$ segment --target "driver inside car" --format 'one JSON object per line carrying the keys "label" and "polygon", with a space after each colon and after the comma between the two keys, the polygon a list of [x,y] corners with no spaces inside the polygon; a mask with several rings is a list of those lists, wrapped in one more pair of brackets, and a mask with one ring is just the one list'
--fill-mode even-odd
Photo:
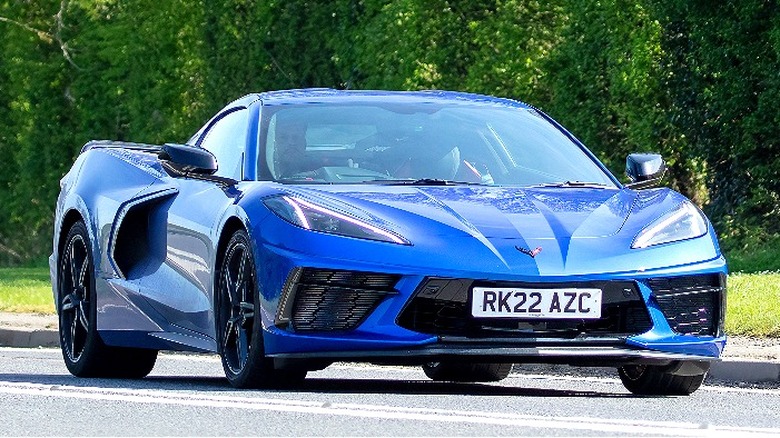
{"label": "driver inside car", "polygon": [[319,167],[308,156],[306,150],[305,125],[296,123],[278,127],[276,131],[274,156],[275,164],[275,169],[278,176],[283,178],[292,176],[304,171],[313,170]]}

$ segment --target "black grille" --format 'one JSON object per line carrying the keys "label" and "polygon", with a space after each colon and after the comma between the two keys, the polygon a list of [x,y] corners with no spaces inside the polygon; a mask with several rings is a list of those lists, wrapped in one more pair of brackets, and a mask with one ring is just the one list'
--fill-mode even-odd
{"label": "black grille", "polygon": [[357,326],[387,295],[397,293],[393,288],[400,277],[396,275],[350,271],[304,268],[292,273],[285,288],[286,295],[279,310],[281,315],[285,313],[286,302],[292,302],[288,320],[292,323],[292,328],[297,331],[323,331],[348,330]]}
{"label": "black grille", "polygon": [[678,333],[705,336],[715,336],[721,332],[723,317],[723,303],[725,299],[725,279],[719,275],[700,275],[692,276],[651,279],[649,285],[657,302],[672,330]]}
{"label": "black grille", "polygon": [[[522,338],[535,337],[575,337],[584,334],[590,336],[624,336],[646,332],[652,328],[652,323],[643,300],[634,282],[618,281],[583,282],[559,284],[499,283],[469,280],[432,278],[426,280],[398,318],[398,325],[408,329],[428,334],[473,337],[515,337]],[[530,320],[495,318],[473,318],[470,311],[470,291],[476,286],[539,288],[597,288],[602,290],[602,317],[596,320],[574,319],[550,319]]]}
{"label": "black grille", "polygon": [[319,284],[336,285],[345,287],[365,289],[378,289],[385,290],[392,289],[395,284],[398,280],[400,276],[383,274],[352,271],[303,268],[299,282],[309,284]]}

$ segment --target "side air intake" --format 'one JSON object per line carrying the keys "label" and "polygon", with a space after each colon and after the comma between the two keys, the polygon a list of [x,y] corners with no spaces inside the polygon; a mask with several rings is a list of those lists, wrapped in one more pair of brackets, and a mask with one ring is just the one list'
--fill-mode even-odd
{"label": "side air intake", "polygon": [[110,243],[110,259],[113,266],[119,275],[127,279],[139,277],[149,270],[160,264],[164,260],[166,251],[165,243],[166,223],[167,223],[165,203],[176,191],[172,189],[153,193],[149,195],[129,201],[123,205],[114,221]]}

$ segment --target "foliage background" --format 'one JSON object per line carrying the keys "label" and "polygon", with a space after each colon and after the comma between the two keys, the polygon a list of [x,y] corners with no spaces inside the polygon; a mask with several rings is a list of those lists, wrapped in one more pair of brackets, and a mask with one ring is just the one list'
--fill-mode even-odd
{"label": "foliage background", "polygon": [[628,152],[653,151],[662,153],[671,167],[666,183],[695,200],[710,215],[728,250],[779,243],[780,157],[780,0],[735,0],[727,2],[696,0],[549,0],[330,0],[195,0],[0,0],[0,266],[41,262],[49,252],[53,209],[60,179],[87,140],[101,138],[145,142],[184,141],[218,108],[247,92],[312,86],[359,89],[453,89],[498,95],[528,101],[559,119],[620,175]]}

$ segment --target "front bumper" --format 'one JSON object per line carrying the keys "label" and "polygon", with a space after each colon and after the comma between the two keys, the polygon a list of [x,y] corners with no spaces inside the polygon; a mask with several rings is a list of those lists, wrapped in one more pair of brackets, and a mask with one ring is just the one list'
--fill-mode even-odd
{"label": "front bumper", "polygon": [[574,342],[567,342],[558,344],[543,342],[537,345],[497,342],[493,339],[476,339],[460,340],[444,339],[435,344],[411,348],[374,350],[284,353],[270,354],[274,359],[291,361],[315,359],[325,361],[360,361],[389,364],[416,365],[455,358],[459,361],[470,362],[488,362],[561,364],[577,366],[613,367],[638,364],[665,366],[677,362],[696,362],[709,363],[720,359],[708,356],[664,352],[634,348],[618,340],[604,340],[586,345],[578,345]]}
{"label": "front bumper", "polygon": [[[309,359],[420,363],[453,356],[468,360],[498,362],[558,363],[599,366],[639,363],[667,364],[676,361],[717,361],[726,341],[722,331],[722,313],[716,319],[721,319],[709,334],[676,331],[658,301],[650,283],[654,279],[704,275],[725,278],[726,268],[722,257],[702,263],[667,268],[618,273],[548,277],[466,272],[459,270],[407,265],[403,267],[316,258],[273,247],[266,247],[265,261],[269,268],[262,271],[284,274],[266,279],[263,295],[264,318],[263,323],[266,355],[279,359]],[[484,330],[460,334],[426,331],[399,322],[400,317],[430,278],[487,278],[494,282],[509,283],[518,282],[544,284],[575,282],[631,282],[636,285],[634,291],[646,310],[649,325],[639,331],[614,333],[607,331],[561,336],[558,340],[553,333],[541,336],[525,333],[484,335]],[[278,310],[294,302],[286,293],[292,273],[301,267],[325,270],[344,270],[360,273],[382,273],[398,277],[392,291],[382,291],[383,296],[371,295],[377,302],[365,315],[354,319],[357,323],[329,330],[318,321],[310,323],[307,329],[297,329],[294,317]],[[338,303],[338,294],[322,293],[323,300]]]}

